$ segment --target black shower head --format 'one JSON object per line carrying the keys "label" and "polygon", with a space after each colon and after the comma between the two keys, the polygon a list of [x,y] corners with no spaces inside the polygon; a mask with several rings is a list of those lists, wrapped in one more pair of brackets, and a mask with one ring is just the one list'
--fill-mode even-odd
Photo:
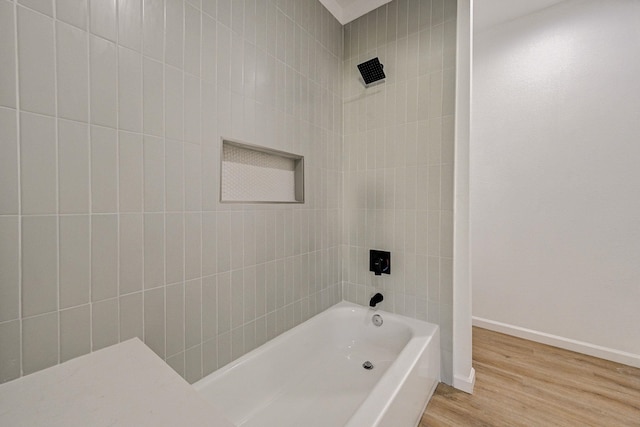
{"label": "black shower head", "polygon": [[383,64],[380,63],[378,57],[376,57],[357,66],[361,74],[366,85],[383,79],[386,77],[383,70]]}

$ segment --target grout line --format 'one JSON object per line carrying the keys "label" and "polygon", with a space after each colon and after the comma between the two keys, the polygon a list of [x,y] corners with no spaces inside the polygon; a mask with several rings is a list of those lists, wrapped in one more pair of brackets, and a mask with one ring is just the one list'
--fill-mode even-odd
{"label": "grout line", "polygon": [[116,257],[117,261],[116,276],[116,310],[117,334],[116,343],[121,341],[119,322],[120,320],[120,306],[121,282],[120,278],[121,268],[121,220],[122,216],[120,199],[121,195],[121,183],[120,179],[121,175],[120,165],[121,151],[120,105],[120,52],[122,48],[120,44],[119,17],[120,18],[119,2],[115,0],[115,43],[116,65],[116,127],[117,131],[116,138],[116,151],[117,155],[116,166],[116,180],[117,184],[116,189],[117,198],[116,200],[117,224],[116,247]]}
{"label": "grout line", "polygon": [[18,200],[18,289],[19,293],[18,298],[19,343],[19,376],[24,376],[24,367],[23,358],[24,352],[22,312],[22,297],[23,293],[22,284],[23,279],[22,228],[22,183],[21,177],[22,173],[21,166],[21,111],[20,98],[19,57],[18,53],[19,49],[18,38],[18,8],[15,2],[12,6],[13,11],[14,37],[15,85],[15,96],[16,108],[15,112],[16,128],[16,137]]}
{"label": "grout line", "polygon": [[60,363],[61,357],[61,335],[60,310],[60,261],[61,243],[60,204],[60,145],[59,134],[58,77],[58,48],[57,44],[58,40],[57,34],[56,15],[55,5],[54,7],[52,24],[53,32],[53,38],[54,84],[54,122],[55,160],[55,172],[56,204],[55,214],[56,218],[56,298],[57,333],[57,363]]}
{"label": "grout line", "polygon": [[166,316],[166,307],[167,265],[166,261],[167,257],[167,191],[167,178],[166,167],[167,163],[166,152],[166,120],[167,116],[166,111],[166,50],[167,40],[166,27],[167,23],[166,2],[164,2],[162,12],[163,27],[162,38],[162,52],[161,57],[163,85],[162,91],[163,103],[163,136],[162,134],[164,155],[163,159],[164,175],[164,193],[163,198],[164,202],[163,223],[163,264],[164,274],[162,283],[163,303],[163,356],[163,360],[167,361]]}
{"label": "grout line", "polygon": [[187,107],[186,90],[187,77],[185,56],[187,48],[186,43],[186,20],[187,6],[185,2],[181,2],[182,14],[182,50],[181,54],[182,58],[180,71],[182,84],[182,137],[180,143],[182,154],[182,212],[179,214],[182,220],[182,279],[181,283],[182,293],[182,341],[180,346],[181,350],[184,354],[182,362],[182,376],[186,378],[186,287],[187,265],[187,217],[186,206],[187,202],[186,179],[186,152],[185,148],[186,140],[186,115],[185,111]]}
{"label": "grout line", "polygon": [[146,2],[142,0],[140,15],[141,20],[140,24],[141,32],[140,48],[141,64],[141,110],[142,156],[142,171],[143,169],[142,179],[142,245],[141,249],[142,253],[142,265],[141,302],[141,313],[142,329],[140,339],[146,343],[145,330],[145,311],[146,269],[146,261],[145,254],[146,243],[145,228],[146,224],[145,193],[146,188],[145,171],[145,161],[148,154],[146,150],[145,137],[145,128],[144,107],[145,103],[144,98],[144,90],[145,86],[144,73],[145,69],[144,65],[145,61],[144,49],[145,7]]}
{"label": "grout line", "polygon": [[87,119],[89,151],[88,153],[89,169],[89,254],[89,350],[90,354],[93,350],[93,280],[93,270],[92,266],[93,252],[93,220],[94,216],[93,205],[93,192],[92,179],[93,173],[92,151],[93,145],[92,116],[91,101],[92,97],[91,90],[92,71],[91,62],[91,56],[92,50],[91,46],[90,15],[90,2],[88,2],[85,13],[86,25],[87,25],[85,38],[87,42],[87,68],[88,76],[87,101],[88,115]]}

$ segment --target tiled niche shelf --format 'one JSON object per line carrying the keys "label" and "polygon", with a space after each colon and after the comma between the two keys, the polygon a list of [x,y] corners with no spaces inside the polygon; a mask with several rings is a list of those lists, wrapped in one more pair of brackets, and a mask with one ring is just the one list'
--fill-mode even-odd
{"label": "tiled niche shelf", "polygon": [[222,138],[220,193],[220,201],[226,203],[304,203],[304,157],[294,154]]}

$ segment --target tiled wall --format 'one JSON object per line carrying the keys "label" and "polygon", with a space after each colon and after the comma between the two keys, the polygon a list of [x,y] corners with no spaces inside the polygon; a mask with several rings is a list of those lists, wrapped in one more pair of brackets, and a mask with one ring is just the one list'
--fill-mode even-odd
{"label": "tiled wall", "polygon": [[[345,299],[367,305],[371,295],[378,291],[384,294],[382,309],[433,322],[441,325],[443,380],[451,384],[452,366],[453,151],[456,9],[456,0],[395,0],[345,26],[344,55],[344,179],[343,290]],[[381,59],[387,77],[385,83],[364,89],[356,65],[377,56]],[[369,270],[369,249],[391,250],[391,276],[375,277]]]}
{"label": "tiled wall", "polygon": [[[0,383],[137,335],[189,381],[194,381],[341,299],[342,111],[342,28],[317,0],[0,0]],[[225,205],[218,203],[220,136],[305,155],[306,165],[306,203],[302,205]]]}

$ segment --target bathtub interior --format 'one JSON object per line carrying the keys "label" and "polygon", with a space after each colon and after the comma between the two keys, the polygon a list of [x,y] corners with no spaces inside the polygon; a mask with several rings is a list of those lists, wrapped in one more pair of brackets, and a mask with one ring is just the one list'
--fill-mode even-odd
{"label": "bathtub interior", "polygon": [[[363,403],[410,343],[415,346],[414,338],[430,332],[417,330],[394,316],[383,316],[385,320],[382,327],[375,327],[371,321],[372,311],[346,303],[341,303],[271,341],[198,382],[194,386],[204,397],[224,409],[225,415],[238,426],[312,426],[345,425]],[[367,370],[361,365],[368,360],[374,364],[374,369]]]}

